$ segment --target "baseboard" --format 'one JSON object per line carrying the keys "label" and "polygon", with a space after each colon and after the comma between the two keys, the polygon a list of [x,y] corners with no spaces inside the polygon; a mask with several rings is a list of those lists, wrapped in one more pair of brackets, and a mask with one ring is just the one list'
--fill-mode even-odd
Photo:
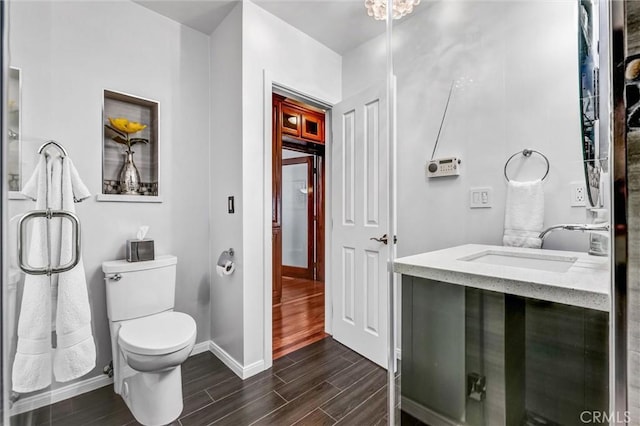
{"label": "baseboard", "polygon": [[264,365],[265,367],[265,364],[263,360],[259,360],[243,368],[243,379],[246,379],[259,373],[265,370]]}
{"label": "baseboard", "polygon": [[450,419],[436,412],[409,398],[402,396],[401,399],[401,409],[415,418],[427,424],[441,426],[462,426],[463,424]]}
{"label": "baseboard", "polygon": [[113,384],[113,379],[105,375],[100,375],[64,386],[50,391],[46,391],[36,395],[19,399],[13,405],[10,409],[10,416],[29,411],[59,402],[90,391]]}
{"label": "baseboard", "polygon": [[190,355],[191,356],[197,355],[202,353],[207,352],[210,350],[210,341],[202,341],[204,342],[197,343],[195,344],[193,349]]}
{"label": "baseboard", "polygon": [[214,342],[209,340],[209,350],[217,357],[240,378],[244,380],[264,370],[264,361],[262,360],[253,363],[246,366],[244,366]]}

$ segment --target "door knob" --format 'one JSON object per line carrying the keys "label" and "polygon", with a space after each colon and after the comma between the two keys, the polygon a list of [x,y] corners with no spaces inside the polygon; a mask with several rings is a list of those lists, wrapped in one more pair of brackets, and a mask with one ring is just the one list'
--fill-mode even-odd
{"label": "door knob", "polygon": [[[388,239],[387,234],[384,234],[382,237],[378,238],[373,237],[369,239],[375,241],[385,243],[383,244],[388,245]],[[397,242],[397,238],[398,237],[394,236],[393,241],[394,244],[398,243]]]}

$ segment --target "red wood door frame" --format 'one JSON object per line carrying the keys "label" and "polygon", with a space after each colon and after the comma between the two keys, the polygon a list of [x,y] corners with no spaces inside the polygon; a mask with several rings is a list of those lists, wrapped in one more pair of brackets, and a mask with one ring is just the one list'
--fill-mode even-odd
{"label": "red wood door frame", "polygon": [[[314,279],[324,282],[325,274],[325,181],[324,140],[315,142],[298,138],[283,134],[282,126],[283,116],[282,109],[285,105],[289,107],[297,107],[304,111],[308,110],[322,118],[325,112],[273,93],[272,150],[272,231],[273,239],[272,262],[272,281],[273,305],[281,303],[282,289],[282,236],[281,232],[282,184],[281,178],[282,168],[282,147],[293,150],[314,155],[315,161],[315,172],[313,181],[316,186],[314,191],[316,208],[315,215],[315,275]],[[322,125],[324,130],[324,121]]]}
{"label": "red wood door frame", "polygon": [[282,266],[281,257],[282,253],[281,240],[281,225],[280,221],[281,201],[282,140],[281,121],[281,103],[284,98],[273,93],[273,101],[272,144],[272,249],[272,302],[274,306],[281,302],[282,288]]}

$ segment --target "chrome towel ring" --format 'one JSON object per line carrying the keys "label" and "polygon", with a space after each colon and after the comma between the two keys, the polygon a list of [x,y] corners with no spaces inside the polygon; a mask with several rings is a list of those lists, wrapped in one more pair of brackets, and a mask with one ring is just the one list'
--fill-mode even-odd
{"label": "chrome towel ring", "polygon": [[533,152],[541,156],[545,160],[547,167],[546,171],[544,175],[541,180],[545,179],[549,173],[550,165],[548,158],[540,152],[536,150],[528,149],[524,149],[523,151],[519,151],[515,153],[511,156],[509,158],[506,162],[504,168],[504,173],[505,179],[509,182],[510,180],[507,174],[507,167],[510,161],[519,154],[521,154],[526,157],[530,157]]}

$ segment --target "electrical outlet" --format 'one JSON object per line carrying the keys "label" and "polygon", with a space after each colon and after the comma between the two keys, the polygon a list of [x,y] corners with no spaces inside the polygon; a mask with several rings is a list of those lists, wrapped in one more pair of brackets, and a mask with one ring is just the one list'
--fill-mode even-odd
{"label": "electrical outlet", "polygon": [[573,207],[582,207],[586,206],[586,197],[587,197],[585,184],[582,182],[572,182],[570,185],[571,196],[570,199],[570,205]]}

